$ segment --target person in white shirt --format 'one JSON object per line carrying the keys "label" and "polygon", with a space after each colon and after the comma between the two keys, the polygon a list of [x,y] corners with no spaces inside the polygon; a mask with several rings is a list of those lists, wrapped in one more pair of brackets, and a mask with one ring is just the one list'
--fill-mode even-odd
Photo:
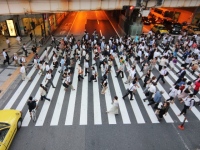
{"label": "person in white shirt", "polygon": [[19,66],[18,57],[17,53],[14,53],[13,59],[15,63],[15,66]]}
{"label": "person in white shirt", "polygon": [[167,74],[166,66],[164,66],[162,70],[161,69],[160,74],[158,78],[157,79],[156,84],[158,82],[160,78],[162,78],[160,79],[164,82],[162,83],[165,84],[164,76],[168,75]]}
{"label": "person in white shirt", "polygon": [[78,64],[78,69],[77,67],[78,71],[78,81],[80,81],[80,79],[84,79],[82,75],[83,75],[83,70],[80,64]]}
{"label": "person in white shirt", "polygon": [[156,91],[156,86],[155,88],[156,84],[157,83],[151,82],[153,83],[149,86],[148,93],[149,93],[147,97],[144,99],[143,98],[144,103],[146,100],[151,101],[153,95]]}
{"label": "person in white shirt", "polygon": [[178,96],[179,93],[180,95],[179,86],[180,85],[175,85],[175,87],[170,88],[170,90],[169,94],[170,98],[168,99],[167,100],[167,101],[171,101],[171,103],[174,103],[174,98]]}
{"label": "person in white shirt", "polygon": [[45,86],[47,87],[49,83],[53,86],[54,89],[56,87],[53,85],[52,78],[52,70],[50,69],[48,73],[47,72],[45,79],[46,77],[45,84],[46,82]]}
{"label": "person in white shirt", "polygon": [[133,82],[130,84],[128,90],[127,88],[127,93],[121,98],[125,99],[125,97],[127,97],[130,93],[130,100],[133,100],[133,93],[135,96],[136,87],[140,87],[137,85],[137,80],[139,79],[135,78]]}
{"label": "person in white shirt", "polygon": [[53,58],[53,64],[54,68],[58,68],[58,66],[57,55],[58,54],[54,53]]}
{"label": "person in white shirt", "polygon": [[25,42],[22,47],[22,48],[24,52],[26,57],[28,56],[28,52],[25,44]]}
{"label": "person in white shirt", "polygon": [[6,40],[6,42],[8,46],[9,49],[10,47],[10,41],[7,37]]}
{"label": "person in white shirt", "polygon": [[40,61],[38,67],[39,65],[38,69],[39,68],[38,74],[40,75],[40,73],[43,77],[44,75],[43,63],[44,62]]}
{"label": "person in white shirt", "polygon": [[45,63],[45,69],[46,73],[48,73],[50,69],[50,67],[48,63],[46,61]]}
{"label": "person in white shirt", "polygon": [[195,101],[194,103],[195,100],[193,98],[193,94],[191,94],[188,96],[184,99],[182,99],[184,100],[180,102],[184,102],[184,107],[181,112],[178,116],[181,116],[182,114],[186,115],[187,109],[190,109],[191,111],[191,109],[194,105]]}
{"label": "person in white shirt", "polygon": [[41,101],[45,99],[49,101],[50,101],[50,99],[46,97],[47,91],[47,89],[41,84],[40,83],[40,88],[39,89],[41,98],[40,99]]}
{"label": "person in white shirt", "polygon": [[45,48],[44,53],[44,58],[45,60],[43,61],[49,62],[48,52],[47,48]]}
{"label": "person in white shirt", "polygon": [[31,78],[27,77],[26,74],[26,70],[24,64],[20,64],[20,72],[22,79],[22,81],[25,81],[26,78],[28,78],[30,82],[31,80]]}
{"label": "person in white shirt", "polygon": [[18,35],[16,38],[17,41],[20,46],[21,44],[21,37]]}
{"label": "person in white shirt", "polygon": [[136,72],[135,70],[135,66],[131,66],[133,67],[127,70],[129,73],[129,75],[127,81],[126,80],[125,84],[129,84],[134,80]]}
{"label": "person in white shirt", "polygon": [[71,77],[71,73],[69,72],[63,84],[64,88],[65,86],[65,91],[67,91],[68,87],[69,85],[72,90],[75,90],[72,84]]}
{"label": "person in white shirt", "polygon": [[116,96],[114,96],[114,100],[112,102],[112,106],[110,110],[106,111],[108,113],[112,113],[116,115],[120,114],[119,113],[119,108],[118,97]]}
{"label": "person in white shirt", "polygon": [[167,62],[167,60],[163,55],[159,63],[159,71],[161,71],[162,67],[166,66]]}
{"label": "person in white shirt", "polygon": [[121,74],[122,78],[124,78],[124,64],[125,62],[122,56],[120,59],[120,65],[117,71],[116,70],[117,74],[116,77],[118,77],[121,72]]}
{"label": "person in white shirt", "polygon": [[9,57],[7,52],[6,49],[3,49],[3,54],[4,60],[3,65],[4,63],[4,66],[7,61],[8,65],[10,64],[9,61]]}

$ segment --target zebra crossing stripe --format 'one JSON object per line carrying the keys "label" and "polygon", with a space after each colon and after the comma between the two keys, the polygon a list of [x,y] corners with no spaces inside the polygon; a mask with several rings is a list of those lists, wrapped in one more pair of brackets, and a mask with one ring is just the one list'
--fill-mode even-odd
{"label": "zebra crossing stripe", "polygon": [[[94,124],[98,124],[96,125],[102,124],[101,110],[100,105],[100,100],[99,96],[100,97],[99,93],[98,82],[98,77],[96,78],[97,80],[97,82],[93,82],[93,100],[94,116]],[[92,59],[92,64],[93,64],[95,63],[94,59]],[[92,51],[92,58],[94,58],[94,54]],[[97,71],[97,67],[95,66],[94,66],[96,71]]]}
{"label": "zebra crossing stripe", "polygon": [[[85,75],[82,85],[82,89],[81,100],[81,105],[80,109],[81,107],[80,114],[80,119],[79,124],[82,125],[87,125],[87,122],[88,118],[87,120],[88,110],[88,75],[89,77],[88,73],[86,77]],[[77,78],[78,74],[75,76],[77,77],[73,77],[76,78]]]}
{"label": "zebra crossing stripe", "polygon": [[[107,85],[108,88],[105,93],[105,97],[106,107],[107,110],[110,110],[112,106],[112,99],[110,91],[109,81]],[[107,113],[108,117],[108,123],[111,124],[116,124],[116,119],[115,114],[111,113]],[[112,66],[111,70],[112,74],[114,72],[114,68]]]}
{"label": "zebra crossing stripe", "polygon": [[[27,112],[24,118],[23,119],[22,126],[28,126],[30,122],[30,120],[31,120],[29,111],[27,109]],[[38,90],[35,96],[35,98],[38,100],[37,105],[39,103],[40,97],[40,91]],[[49,54],[49,57],[52,57],[53,53],[53,52],[52,50]],[[45,77],[42,82],[43,86],[45,82]],[[31,82],[35,82],[35,78],[34,80]],[[51,68],[53,66],[51,63]]]}
{"label": "zebra crossing stripe", "polygon": [[[74,112],[76,99],[77,90],[76,90],[72,92],[71,93],[69,99],[68,107],[67,112],[65,123],[65,125],[72,125],[73,123]],[[78,73],[78,68],[77,70],[78,66],[78,62],[77,61],[74,69],[74,76],[72,85],[77,86],[78,84],[78,77],[77,79]],[[75,89],[77,89],[76,87]]]}
{"label": "zebra crossing stripe", "polygon": [[[11,98],[4,108],[5,109],[10,109],[19,96],[22,91],[27,84],[28,83],[30,82],[26,81],[23,81],[21,85],[19,86],[17,90]],[[35,69],[33,66],[32,68],[28,74],[27,76],[30,77],[34,74],[35,70]],[[44,54],[45,53],[41,54],[44,55]]]}
{"label": "zebra crossing stripe", "polygon": [[63,85],[61,84],[60,92],[59,93],[56,104],[54,109],[53,116],[51,120],[51,121],[50,125],[53,126],[59,125],[58,124],[61,112],[61,110],[62,108],[65,95],[65,89]]}
{"label": "zebra crossing stripe", "polygon": [[[131,124],[131,123],[127,110],[124,100],[122,98],[123,95],[120,88],[119,82],[115,76],[114,77],[114,73],[115,72],[111,73],[111,78],[113,82],[114,87],[114,91],[115,90],[118,97],[119,108],[120,110],[123,123],[124,124]],[[117,64],[118,67],[119,65],[119,64],[116,59],[115,57],[115,60]]]}
{"label": "zebra crossing stripe", "polygon": [[[130,103],[132,108],[137,121],[137,123],[141,124],[145,123],[145,121],[143,117],[138,104],[134,95],[133,96],[134,100],[130,100]],[[123,83],[125,87],[125,89],[129,88],[129,85],[128,84],[124,84],[127,80],[127,78],[124,72],[124,78],[122,78]],[[127,69],[130,69],[130,65],[127,63],[126,65]]]}
{"label": "zebra crossing stripe", "polygon": [[[44,102],[43,106],[39,115],[35,126],[42,126],[44,123],[48,110],[50,106],[51,102],[47,101],[44,101]],[[54,89],[51,85],[48,93],[47,96],[47,97],[51,99],[52,102],[53,100],[52,98],[55,91],[55,87]],[[58,71],[57,71],[54,77],[53,81],[53,85],[56,86],[57,86],[57,83],[59,79],[60,75],[58,72]],[[61,67],[58,67],[58,70],[60,70]]]}

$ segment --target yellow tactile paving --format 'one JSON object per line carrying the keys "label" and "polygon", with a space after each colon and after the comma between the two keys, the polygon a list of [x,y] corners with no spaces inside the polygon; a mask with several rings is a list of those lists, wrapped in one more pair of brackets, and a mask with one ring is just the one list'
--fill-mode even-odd
{"label": "yellow tactile paving", "polygon": [[[19,75],[20,67],[18,67],[12,74],[0,87],[1,93],[0,92],[0,97],[2,97],[8,89],[16,79]],[[29,62],[33,59],[34,55],[32,52],[30,55],[29,53],[29,55],[26,59],[27,63],[25,64],[31,63]],[[41,48],[37,48],[37,53],[40,49]]]}

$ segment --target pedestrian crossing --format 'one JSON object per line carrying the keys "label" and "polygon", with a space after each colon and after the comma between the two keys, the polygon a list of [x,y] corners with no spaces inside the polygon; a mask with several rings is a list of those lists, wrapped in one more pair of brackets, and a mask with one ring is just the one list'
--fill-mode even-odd
{"label": "pedestrian crossing", "polygon": [[[125,73],[122,79],[114,77],[118,68],[113,66],[108,78],[108,88],[104,96],[100,93],[101,89],[99,85],[101,77],[101,69],[98,69],[99,76],[97,80],[99,82],[88,83],[90,76],[84,76],[84,80],[78,82],[78,71],[77,69],[79,61],[75,63],[72,84],[76,90],[73,91],[69,88],[67,92],[65,91],[60,77],[62,75],[57,71],[61,68],[59,66],[57,70],[54,70],[55,74],[54,73],[53,83],[56,87],[55,89],[50,86],[47,96],[52,101],[38,101],[39,108],[37,112],[37,120],[34,126],[47,126],[45,125],[53,126],[64,125],[68,126],[75,125],[101,125],[108,124],[112,125],[117,124],[131,124],[135,123],[139,124],[154,123],[158,124],[162,122],[170,123],[183,122],[185,116],[177,116],[184,106],[177,101],[170,105],[170,109],[166,116],[164,116],[164,120],[160,122],[157,118],[152,107],[148,106],[148,102],[142,102],[145,97],[142,86],[143,82],[139,80],[139,87],[135,96],[133,95],[134,100],[129,101],[127,97],[124,101],[122,97],[125,93],[129,85],[124,83],[127,79],[127,74]],[[33,66],[26,76],[33,78],[33,82],[24,81],[21,83],[14,93],[7,101],[3,109],[9,109],[11,108],[19,110],[23,112],[23,121],[22,126],[26,127],[32,124],[26,103],[29,96],[32,95],[38,100],[40,99],[39,86],[40,83],[45,84],[45,77],[38,74],[38,71]],[[169,99],[168,91],[178,77],[172,71],[168,71],[169,75],[165,77],[166,83],[164,86],[158,82],[157,89],[164,91],[163,100]],[[186,122],[195,121],[200,121],[200,114],[199,107],[195,105],[190,112],[188,111]],[[120,114],[116,116],[105,111],[110,109],[112,100],[116,94],[118,97]],[[53,69],[52,59],[53,53],[52,47],[48,47],[49,50],[50,66]],[[140,72],[141,64],[136,64],[137,76],[142,76],[142,72]],[[158,64],[152,74],[153,75],[158,77]],[[115,61],[116,65],[119,66],[119,60],[116,56]],[[180,68],[180,64],[174,67],[176,72]],[[187,78],[191,80],[194,78],[188,74]],[[130,68],[130,64],[126,63],[126,69]],[[198,101],[200,95],[194,99]],[[131,62],[132,64],[134,60],[132,57]],[[92,64],[96,62],[93,59]],[[40,56],[43,57],[44,53]],[[92,53],[92,58],[94,57]],[[161,52],[162,48],[160,48]]]}

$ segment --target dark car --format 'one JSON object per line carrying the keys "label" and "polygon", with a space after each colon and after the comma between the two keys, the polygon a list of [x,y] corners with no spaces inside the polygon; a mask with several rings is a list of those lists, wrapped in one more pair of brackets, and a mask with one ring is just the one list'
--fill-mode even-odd
{"label": "dark car", "polygon": [[182,29],[182,25],[179,23],[174,23],[174,22],[170,20],[171,21],[167,20],[164,20],[163,23],[169,32],[169,33],[176,34],[180,34]]}
{"label": "dark car", "polygon": [[148,25],[152,24],[151,23],[151,21],[147,18],[149,17],[142,17],[142,20],[143,24]]}

